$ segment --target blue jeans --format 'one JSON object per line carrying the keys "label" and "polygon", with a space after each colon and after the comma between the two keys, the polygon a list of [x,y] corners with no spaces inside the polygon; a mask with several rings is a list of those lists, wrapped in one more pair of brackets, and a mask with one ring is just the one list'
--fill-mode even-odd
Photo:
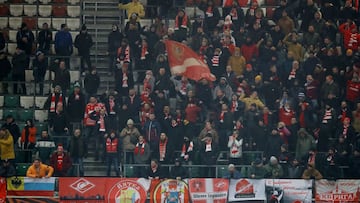
{"label": "blue jeans", "polygon": [[110,176],[111,171],[111,167],[112,163],[114,165],[114,169],[116,173],[116,176],[119,177],[120,175],[120,171],[119,167],[120,167],[118,155],[117,153],[107,153],[106,155],[107,171],[107,176]]}
{"label": "blue jeans", "polygon": [[[84,169],[83,158],[81,157],[72,157],[72,161],[74,165],[78,165],[79,166],[73,166],[73,170],[71,171],[74,172],[70,175],[74,176],[78,176],[83,177],[84,175]],[[79,171],[77,171],[77,167],[79,168]]]}

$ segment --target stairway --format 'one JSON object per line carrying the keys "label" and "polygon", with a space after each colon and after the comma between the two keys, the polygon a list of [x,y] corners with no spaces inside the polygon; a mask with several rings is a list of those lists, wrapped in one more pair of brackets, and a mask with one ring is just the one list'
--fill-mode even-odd
{"label": "stairway", "polygon": [[91,51],[91,58],[92,62],[97,68],[98,74],[100,75],[101,81],[99,90],[98,94],[101,94],[107,90],[114,89],[114,75],[108,75],[108,58],[106,54],[107,50],[107,39],[109,32],[111,32],[112,25],[116,24],[121,26],[121,22],[123,22],[123,12],[118,9],[118,0],[108,0],[104,1],[88,0],[84,0],[82,6],[82,22],[86,24],[88,31],[93,37],[94,45]]}

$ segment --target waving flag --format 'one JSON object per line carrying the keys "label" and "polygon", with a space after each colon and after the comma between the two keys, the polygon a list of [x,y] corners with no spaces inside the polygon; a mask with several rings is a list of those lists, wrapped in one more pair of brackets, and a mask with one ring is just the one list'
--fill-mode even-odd
{"label": "waving flag", "polygon": [[208,66],[200,59],[199,55],[190,48],[183,44],[175,41],[167,40],[165,42],[166,48],[168,55],[168,59],[172,75],[183,75],[190,79],[197,81],[204,79],[211,81],[215,81],[215,75],[211,74]]}

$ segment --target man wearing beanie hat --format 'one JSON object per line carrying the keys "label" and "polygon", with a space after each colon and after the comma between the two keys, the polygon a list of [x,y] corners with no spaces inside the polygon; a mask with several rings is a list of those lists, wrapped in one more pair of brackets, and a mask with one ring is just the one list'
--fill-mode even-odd
{"label": "man wearing beanie hat", "polygon": [[85,69],[84,64],[86,61],[87,67],[89,70],[92,66],[91,67],[90,53],[90,49],[93,45],[93,41],[91,35],[87,32],[87,28],[85,24],[83,24],[79,34],[76,36],[74,44],[75,46],[78,50],[79,55],[81,58],[81,68],[80,66],[81,73],[84,73]]}
{"label": "man wearing beanie hat", "polygon": [[134,126],[134,121],[131,119],[130,118],[127,122],[127,126],[121,130],[120,134],[120,138],[122,138],[122,147],[126,154],[126,163],[132,163],[134,162],[133,158],[133,154],[132,152],[135,148],[135,146],[137,142],[140,135],[140,133],[138,129]]}
{"label": "man wearing beanie hat", "polygon": [[[39,94],[42,95],[43,95],[44,83],[45,76],[48,65],[48,61],[43,52],[39,50],[39,51],[36,52],[36,56],[33,61],[33,74],[35,82],[35,89],[36,87],[36,85],[39,84]],[[36,93],[36,89],[35,90]]]}
{"label": "man wearing beanie hat", "polygon": [[63,56],[65,61],[66,67],[68,69],[70,69],[70,62],[69,57],[73,52],[73,42],[72,37],[70,33],[66,24],[61,24],[61,30],[56,33],[54,42],[56,55]]}
{"label": "man wearing beanie hat", "polygon": [[16,38],[17,43],[17,47],[22,50],[28,55],[30,55],[32,51],[32,47],[34,42],[34,34],[28,28],[27,24],[24,22],[23,22],[20,29],[17,33]]}

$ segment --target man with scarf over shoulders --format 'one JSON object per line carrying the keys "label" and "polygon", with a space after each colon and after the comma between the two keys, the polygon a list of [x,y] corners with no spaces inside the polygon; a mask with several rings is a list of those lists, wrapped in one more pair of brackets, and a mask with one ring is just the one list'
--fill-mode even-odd
{"label": "man with scarf over shoulders", "polygon": [[120,176],[120,164],[119,159],[121,150],[120,149],[121,145],[119,137],[117,135],[114,130],[111,130],[109,134],[105,134],[106,138],[105,145],[106,156],[107,170],[107,176],[109,177],[111,174],[111,167],[113,163],[114,165],[114,169],[116,174],[116,178]]}
{"label": "man with scarf over shoulders", "polygon": [[160,124],[155,117],[155,115],[152,111],[149,116],[149,118],[145,123],[143,127],[143,131],[145,134],[146,139],[150,146],[151,150],[156,150],[159,143],[160,134],[161,132],[161,128]]}
{"label": "man with scarf over shoulders", "polygon": [[[134,160],[135,164],[148,164],[150,156],[150,148],[149,144],[145,142],[144,136],[140,135],[137,143],[134,150]],[[141,170],[145,168],[142,166],[137,166],[139,167],[135,167],[135,173],[136,177],[146,177],[146,172],[143,170]]]}
{"label": "man with scarf over shoulders", "polygon": [[160,137],[158,148],[157,150],[158,154],[157,158],[158,158],[160,164],[167,164],[172,161],[172,154],[173,150],[171,146],[168,141],[170,141],[169,140],[166,134],[161,132]]}
{"label": "man with scarf over shoulders", "polygon": [[57,177],[63,177],[68,176],[68,171],[72,166],[71,158],[70,157],[67,152],[64,152],[64,149],[62,144],[59,144],[57,148],[57,151],[52,154],[50,160],[50,164],[54,169],[54,176]]}
{"label": "man with scarf over shoulders", "polygon": [[201,156],[200,154],[201,158],[202,164],[208,166],[204,168],[203,169],[203,177],[214,178],[215,176],[215,170],[214,166],[216,163],[216,161],[218,153],[218,148],[217,144],[213,142],[212,135],[209,133],[208,133],[205,138],[200,141],[202,141],[200,150]]}
{"label": "man with scarf over shoulders", "polygon": [[176,41],[181,42],[184,40],[186,40],[187,35],[190,23],[190,21],[187,15],[186,14],[184,9],[180,9],[178,12],[177,16],[175,18],[175,28],[174,26],[175,34]]}
{"label": "man with scarf over shoulders", "polygon": [[65,106],[65,95],[62,94],[61,90],[61,86],[57,85],[56,85],[52,94],[49,95],[45,103],[43,108],[48,110],[49,117],[52,115],[50,114],[54,114],[56,109],[59,104],[62,104],[64,108]]}
{"label": "man with scarf over shoulders", "polygon": [[96,127],[95,127],[97,132],[95,136],[95,161],[99,160],[100,149],[101,145],[104,141],[104,137],[106,138],[108,134],[110,131],[110,129],[116,131],[116,129],[112,128],[115,126],[111,126],[111,118],[109,117],[108,116],[105,109],[103,108],[99,109],[95,109],[95,111],[91,112],[90,117],[91,119],[96,121]]}
{"label": "man with scarf over shoulders", "polygon": [[84,130],[86,140],[89,142],[89,139],[97,135],[97,129],[96,120],[93,120],[90,116],[93,111],[94,111],[98,112],[95,114],[97,114],[101,111],[99,110],[106,107],[101,103],[100,104],[95,96],[91,96],[88,103],[85,108],[84,119],[84,126],[85,132]]}

